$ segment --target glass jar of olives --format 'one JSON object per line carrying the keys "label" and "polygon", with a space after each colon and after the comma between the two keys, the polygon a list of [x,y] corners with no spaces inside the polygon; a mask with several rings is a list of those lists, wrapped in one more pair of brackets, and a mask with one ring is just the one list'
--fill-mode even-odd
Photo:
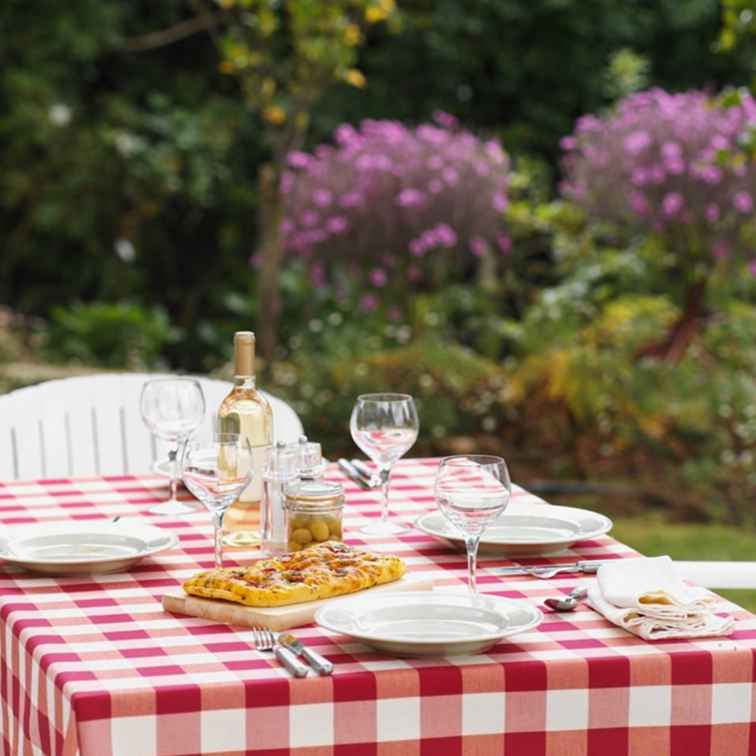
{"label": "glass jar of olives", "polygon": [[342,521],[344,501],[343,487],[339,484],[320,480],[304,480],[286,489],[284,506],[286,515],[287,551],[296,551],[326,541],[342,541]]}

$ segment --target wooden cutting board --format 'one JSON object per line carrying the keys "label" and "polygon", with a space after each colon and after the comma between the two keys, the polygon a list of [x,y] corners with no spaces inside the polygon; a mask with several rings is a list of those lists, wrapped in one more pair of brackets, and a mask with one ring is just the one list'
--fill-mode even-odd
{"label": "wooden cutting board", "polygon": [[427,578],[409,577],[405,575],[400,580],[377,586],[358,592],[310,602],[270,608],[250,607],[220,600],[208,599],[182,594],[167,594],[163,596],[162,603],[165,611],[203,618],[227,624],[246,627],[263,626],[275,631],[280,631],[313,623],[315,611],[327,602],[332,602],[340,599],[371,594],[376,592],[397,591],[429,590],[433,588],[433,579]]}

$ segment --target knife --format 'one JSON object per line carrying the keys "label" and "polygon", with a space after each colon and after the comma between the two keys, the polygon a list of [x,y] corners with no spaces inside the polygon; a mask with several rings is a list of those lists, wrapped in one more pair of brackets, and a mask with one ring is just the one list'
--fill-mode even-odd
{"label": "knife", "polygon": [[343,473],[354,482],[364,489],[370,489],[371,485],[362,477],[353,464],[344,458],[340,458],[338,461],[338,466]]}
{"label": "knife", "polygon": [[548,564],[530,565],[529,566],[517,565],[510,567],[496,567],[490,568],[491,572],[502,575],[523,575],[532,574],[532,570],[537,569],[558,569],[564,571],[568,571],[586,573],[596,573],[601,566],[606,562],[602,560],[583,560],[573,563]]}
{"label": "knife", "polygon": [[311,666],[316,671],[321,675],[331,675],[335,666],[328,660],[317,652],[305,646],[294,636],[290,634],[279,634],[278,639],[279,643],[290,650],[297,655],[303,657]]}
{"label": "knife", "polygon": [[375,476],[372,470],[362,461],[357,459],[354,459],[350,461],[352,465],[359,475],[360,475],[365,479],[372,485],[372,482]]}

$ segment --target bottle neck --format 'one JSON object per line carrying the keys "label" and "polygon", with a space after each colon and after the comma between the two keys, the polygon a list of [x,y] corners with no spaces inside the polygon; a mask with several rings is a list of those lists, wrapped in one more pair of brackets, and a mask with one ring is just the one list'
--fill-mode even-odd
{"label": "bottle neck", "polygon": [[254,375],[235,375],[234,378],[234,384],[236,388],[252,389],[256,389],[256,381]]}

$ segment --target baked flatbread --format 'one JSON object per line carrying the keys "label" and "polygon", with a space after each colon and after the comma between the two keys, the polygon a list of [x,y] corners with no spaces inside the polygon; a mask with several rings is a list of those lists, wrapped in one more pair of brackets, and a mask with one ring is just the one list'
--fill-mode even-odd
{"label": "baked flatbread", "polygon": [[303,550],[264,560],[243,568],[214,569],[197,574],[182,585],[186,593],[207,598],[221,599],[255,607],[274,607],[311,601],[355,592],[377,585],[398,580],[407,570],[401,559],[395,556],[370,553],[354,549],[340,542],[326,542]]}

